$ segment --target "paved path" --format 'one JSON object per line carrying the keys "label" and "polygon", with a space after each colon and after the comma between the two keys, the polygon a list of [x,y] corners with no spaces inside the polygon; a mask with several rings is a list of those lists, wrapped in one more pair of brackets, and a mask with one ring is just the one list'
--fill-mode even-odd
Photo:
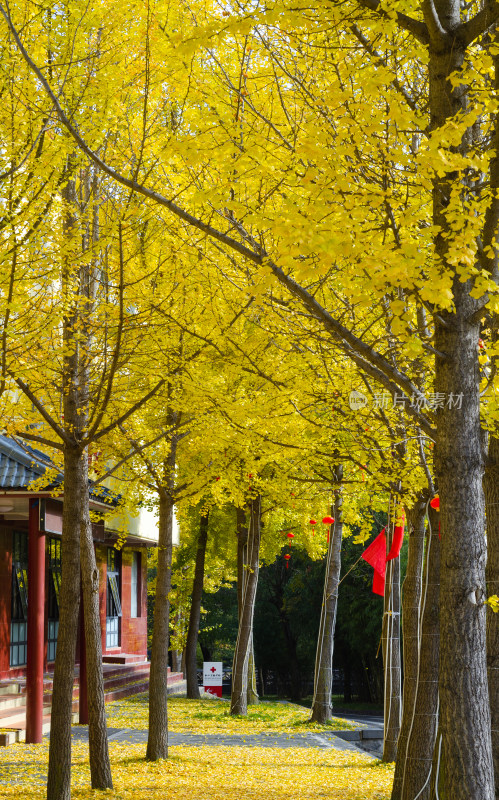
{"label": "paved path", "polygon": [[[237,735],[185,733],[169,732],[169,746],[217,747],[222,746],[247,747],[260,747],[280,749],[297,748],[336,749],[364,754],[374,759],[378,757],[366,751],[357,739],[353,741],[343,738],[356,734],[347,731],[329,732],[313,732],[294,734],[263,733],[259,734]],[[31,784],[44,784],[46,780],[46,761],[42,759],[28,746],[21,762],[5,764],[0,764],[0,785],[26,785],[27,780]],[[125,728],[108,728],[108,737],[110,742],[141,744],[146,744],[148,731]],[[88,742],[88,726],[73,726],[72,735],[74,741]]]}
{"label": "paved path", "polygon": [[[337,749],[345,751],[360,752],[374,760],[377,757],[352,743],[339,737],[349,732],[338,732],[338,736],[331,732],[296,734],[263,734],[239,735],[180,733],[170,732],[169,737],[169,746],[215,747],[220,746],[251,747],[260,747],[280,749],[295,748]],[[19,786],[21,792],[24,785],[45,785],[47,778],[47,762],[39,756],[35,750],[27,746],[24,756],[20,762],[1,764],[0,758],[0,799],[2,795],[1,786]],[[125,728],[108,728],[108,737],[110,742],[144,744],[144,749],[147,739],[148,730],[137,730]],[[72,735],[74,741],[84,742],[88,741],[88,726],[73,726]]]}
{"label": "paved path", "polygon": [[333,707],[333,715],[338,718],[354,722],[360,725],[365,725],[370,728],[378,728],[382,730],[384,726],[383,716],[376,715],[372,715],[336,712]]}
{"label": "paved path", "polygon": [[[358,712],[357,713],[336,711],[336,710],[333,706],[333,716],[336,718],[344,719],[365,727],[384,729],[384,719],[382,715],[375,715]],[[279,703],[286,705],[288,705],[300,710],[310,716],[310,708],[291,701],[284,700],[280,700]]]}
{"label": "paved path", "polygon": [[[331,748],[356,751],[360,750],[354,744],[341,738],[333,733],[283,734],[259,734],[237,735],[182,733],[169,732],[169,746],[207,746],[211,747],[224,746],[282,748]],[[108,728],[108,741],[130,743],[146,743],[148,734],[147,730],[122,729]],[[78,726],[73,728],[73,739],[79,741],[88,741],[88,726]]]}

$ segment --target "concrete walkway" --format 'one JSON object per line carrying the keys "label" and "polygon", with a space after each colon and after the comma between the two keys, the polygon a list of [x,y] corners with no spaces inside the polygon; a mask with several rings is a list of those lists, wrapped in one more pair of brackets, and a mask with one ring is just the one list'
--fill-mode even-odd
{"label": "concrete walkway", "polygon": [[[354,723],[359,727],[355,730],[343,730],[323,732],[319,735],[319,739],[328,741],[333,737],[336,741],[341,740],[355,750],[367,753],[376,758],[382,758],[383,748],[384,720],[383,716],[357,713],[358,714],[338,712],[333,707],[333,716]],[[282,699],[280,703],[292,706],[310,716],[310,708]],[[328,746],[342,748],[337,743]]]}
{"label": "concrete walkway", "polygon": [[[305,734],[259,734],[237,735],[182,733],[169,732],[169,746],[202,746],[215,747],[220,746],[281,748],[321,748],[359,751],[360,749],[351,741],[342,737],[346,732],[309,733]],[[128,743],[146,743],[148,734],[147,730],[122,729],[108,728],[108,741]],[[88,726],[78,726],[73,728],[73,740],[78,741],[88,741]]]}
{"label": "concrete walkway", "polygon": [[360,725],[365,725],[371,728],[378,728],[383,730],[384,724],[383,715],[377,715],[346,713],[337,712],[333,708],[333,715],[338,718],[354,722]]}
{"label": "concrete walkway", "polygon": [[[260,747],[281,749],[294,748],[311,748],[349,750],[370,755],[373,759],[379,757],[382,751],[383,717],[343,714],[337,713],[336,716],[356,723],[364,728],[353,731],[334,731],[310,732],[303,734],[283,734],[269,733],[238,735],[183,733],[169,732],[168,740],[169,746],[209,746]],[[128,743],[147,743],[148,730],[108,728],[109,741]],[[88,726],[74,726],[72,738],[76,741],[88,741]],[[293,706],[308,714],[309,709],[287,701],[280,701],[284,704]],[[221,700],[227,702],[226,697]]]}
{"label": "concrete walkway", "polygon": [[[329,731],[281,734],[277,733],[264,733],[243,735],[185,733],[169,732],[169,746],[218,747],[272,748],[279,749],[301,748],[323,750],[335,749],[363,754],[375,760],[379,757],[379,741],[382,745],[382,732],[373,727],[367,730],[345,731]],[[23,758],[14,762],[0,764],[0,799],[2,796],[1,786],[43,785],[46,781],[47,762],[36,751],[36,746],[27,745],[23,753]],[[128,728],[108,728],[108,737],[110,742],[140,744],[146,745],[148,731]],[[72,731],[72,737],[75,742],[88,742],[88,726],[74,725]],[[354,721],[366,722],[356,717]]]}

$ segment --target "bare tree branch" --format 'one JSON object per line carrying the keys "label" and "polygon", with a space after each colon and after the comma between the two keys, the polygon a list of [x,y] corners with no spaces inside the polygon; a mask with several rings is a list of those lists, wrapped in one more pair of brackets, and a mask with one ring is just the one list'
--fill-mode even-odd
{"label": "bare tree branch", "polygon": [[56,442],[34,434],[30,434],[25,432],[20,431],[16,431],[15,436],[26,440],[31,441],[62,451],[64,450],[64,446],[60,442]]}
{"label": "bare tree branch", "polygon": [[70,445],[73,443],[67,434],[58,424],[48,412],[43,405],[26,384],[19,378],[12,376],[19,387],[26,396],[33,404],[43,418],[65,444]]}
{"label": "bare tree branch", "polygon": [[93,424],[88,433],[88,439],[91,440],[96,433],[111,398],[115,376],[118,366],[119,358],[121,354],[121,345],[123,332],[124,318],[124,306],[123,302],[124,284],[123,242],[122,239],[122,224],[120,219],[119,226],[119,318],[116,342],[109,371],[106,391],[98,414]]}
{"label": "bare tree branch", "polygon": [[166,379],[161,379],[152,389],[132,406],[128,410],[115,420],[111,422],[94,435],[91,440],[87,437],[83,440],[83,444],[86,445],[99,439],[124,422],[133,414],[138,410],[154,396],[165,383]]}
{"label": "bare tree branch", "polygon": [[499,2],[486,2],[482,9],[472,18],[460,26],[458,33],[460,40],[467,46],[493,26],[499,19]]}
{"label": "bare tree branch", "polygon": [[[400,12],[396,12],[396,19],[398,26],[412,34],[415,38],[423,44],[427,45],[430,40],[428,29],[425,23],[416,20]],[[360,6],[376,12],[379,14],[388,18],[388,16],[381,6],[380,0],[356,0]]]}

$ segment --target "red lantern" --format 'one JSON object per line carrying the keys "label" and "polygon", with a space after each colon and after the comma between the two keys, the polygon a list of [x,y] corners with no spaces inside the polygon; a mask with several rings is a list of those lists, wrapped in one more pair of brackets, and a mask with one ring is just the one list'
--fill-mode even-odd
{"label": "red lantern", "polygon": [[[328,526],[334,524],[334,520],[335,519],[330,516],[326,516],[322,519],[323,524],[327,524]],[[327,543],[329,543],[330,534],[329,527],[328,527],[326,531],[326,535]]]}
{"label": "red lantern", "polygon": [[284,554],[284,557],[286,565],[286,569],[290,568],[289,567],[289,559],[291,558],[290,554]]}
{"label": "red lantern", "polygon": [[315,533],[315,529],[316,521],[315,519],[312,519],[308,522],[313,526],[312,529],[312,534],[314,537]]}
{"label": "red lantern", "polygon": [[437,494],[430,502],[430,506],[434,509],[438,511],[440,511],[440,502],[439,497]]}
{"label": "red lantern", "polygon": [[288,532],[287,534],[287,538],[290,539],[294,538],[294,534],[292,532]]}

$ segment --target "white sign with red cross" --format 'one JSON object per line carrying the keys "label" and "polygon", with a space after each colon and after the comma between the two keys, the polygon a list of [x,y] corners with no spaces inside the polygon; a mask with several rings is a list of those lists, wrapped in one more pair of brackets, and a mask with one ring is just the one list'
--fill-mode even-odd
{"label": "white sign with red cross", "polygon": [[203,662],[203,685],[204,691],[222,697],[223,662],[221,662]]}

